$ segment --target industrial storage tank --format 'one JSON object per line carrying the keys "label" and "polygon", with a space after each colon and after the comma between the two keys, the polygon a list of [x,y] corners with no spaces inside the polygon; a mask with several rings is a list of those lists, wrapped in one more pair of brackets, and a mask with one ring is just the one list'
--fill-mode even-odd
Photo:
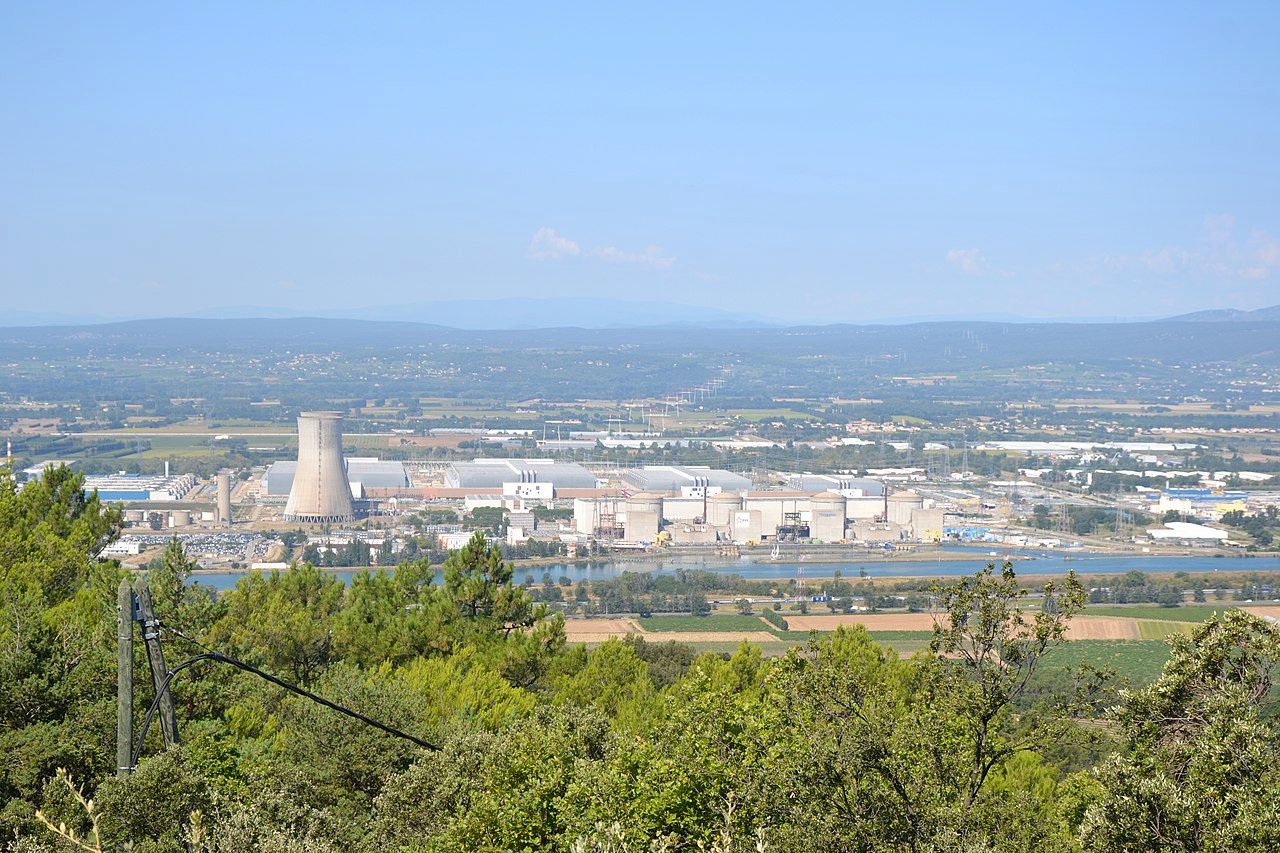
{"label": "industrial storage tank", "polygon": [[735,492],[722,492],[707,497],[707,512],[706,523],[716,526],[728,527],[732,525],[733,514],[742,508],[742,497]]}
{"label": "industrial storage tank", "polygon": [[846,498],[839,493],[828,491],[815,495],[811,498],[810,537],[823,542],[837,542],[845,539],[846,514]]}
{"label": "industrial storage tank", "polygon": [[342,415],[338,412],[302,412],[298,419],[298,464],[283,517],[287,522],[315,523],[335,523],[353,521],[355,515],[351,492],[342,455]]}
{"label": "industrial storage tank", "polygon": [[886,520],[891,524],[903,526],[910,526],[912,518],[912,511],[923,508],[924,500],[919,494],[909,491],[900,491],[888,497],[888,516]]}
{"label": "industrial storage tank", "polygon": [[216,522],[229,525],[232,521],[231,510],[231,496],[230,473],[222,472],[217,475],[217,511]]}
{"label": "industrial storage tank", "polygon": [[127,509],[123,513],[123,517],[124,521],[130,524],[143,524],[146,520],[146,510]]}
{"label": "industrial storage tank", "polygon": [[170,512],[169,523],[170,527],[186,527],[192,525],[192,513],[188,510],[174,510]]}

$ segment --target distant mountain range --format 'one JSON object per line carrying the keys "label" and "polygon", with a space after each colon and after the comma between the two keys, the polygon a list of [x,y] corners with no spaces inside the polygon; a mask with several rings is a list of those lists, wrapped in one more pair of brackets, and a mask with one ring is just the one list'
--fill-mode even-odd
{"label": "distant mountain range", "polygon": [[110,359],[113,353],[261,353],[279,348],[297,352],[344,352],[357,359],[398,347],[455,346],[503,354],[500,359],[519,359],[521,352],[576,349],[606,353],[623,346],[677,361],[695,351],[717,360],[734,353],[743,360],[842,358],[918,371],[1060,362],[1099,364],[1137,359],[1165,361],[1228,361],[1245,359],[1264,365],[1280,364],[1280,320],[1214,322],[1042,323],[943,322],[937,323],[718,328],[667,326],[603,328],[572,327],[474,330],[418,322],[337,318],[160,318],[90,325],[0,328],[0,358],[28,357],[33,347]]}
{"label": "distant mountain range", "polygon": [[[779,325],[756,315],[710,307],[685,305],[669,302],[580,297],[518,298],[449,300],[386,306],[375,306],[329,311],[308,312],[307,316],[341,319],[428,323],[433,325],[468,330],[504,330],[572,327],[594,329],[625,328],[760,328]],[[296,309],[238,307],[196,312],[192,317],[234,319],[257,317],[278,318],[300,316]]]}
{"label": "distant mountain range", "polygon": [[1168,320],[1179,322],[1271,322],[1280,321],[1280,305],[1252,310],[1228,309],[1219,309],[1200,311],[1172,317]]}
{"label": "distant mountain range", "polygon": [[[831,325],[833,321],[815,323],[778,320],[740,311],[662,301],[580,297],[445,300],[397,305],[325,310],[255,306],[230,306],[179,315],[194,320],[321,319],[425,324],[459,330],[614,329],[675,329],[744,330]],[[1203,323],[1280,322],[1280,305],[1253,310],[1225,309],[1205,310],[1167,318],[1081,317],[1036,318],[1002,313],[989,314],[909,316],[870,319],[869,325],[894,326],[940,323],[993,323],[1027,325],[1064,324],[1119,324],[1153,322],[1194,322]],[[16,311],[0,316],[0,327],[93,326],[158,318],[46,312]]]}

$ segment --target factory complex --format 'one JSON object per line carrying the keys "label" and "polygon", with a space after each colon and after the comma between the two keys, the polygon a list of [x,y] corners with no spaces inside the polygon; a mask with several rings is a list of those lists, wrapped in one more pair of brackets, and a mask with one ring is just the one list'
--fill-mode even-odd
{"label": "factory complex", "polygon": [[[1095,477],[1126,478],[1133,486],[1116,501],[1117,525],[1130,524],[1121,534],[1130,542],[1191,547],[1239,544],[1224,529],[1203,524],[1274,502],[1275,492],[1245,490],[1240,483],[1261,483],[1268,475],[1241,472],[1191,472],[1170,466],[1182,461],[1177,455],[1160,456],[1157,470],[1019,467],[1012,478],[986,479],[929,467],[869,468],[832,473],[788,472],[755,468],[737,470],[698,464],[642,464],[628,467],[597,460],[480,456],[467,460],[393,460],[344,454],[343,414],[335,411],[306,411],[297,417],[297,458],[237,472],[223,470],[204,483],[190,473],[145,475],[121,473],[86,477],[86,490],[123,504],[125,525],[145,532],[117,544],[123,557],[168,530],[189,530],[215,556],[219,536],[250,536],[251,545],[227,539],[223,554],[261,561],[266,537],[311,525],[306,539],[325,553],[353,541],[384,550],[381,560],[400,552],[411,538],[425,536],[446,550],[462,546],[476,527],[471,518],[496,518],[477,511],[498,508],[500,522],[485,521],[479,526],[512,546],[554,543],[560,553],[594,553],[596,549],[647,549],[665,546],[732,549],[794,543],[908,550],[916,543],[952,541],[1054,548],[1072,546],[1070,508],[1096,506],[1052,487],[1058,479],[1089,490]],[[1107,445],[1084,442],[1004,442],[1002,449],[1031,455],[1091,455]],[[1188,445],[1137,443],[1121,448],[1126,452],[1181,454]],[[1027,530],[1033,510],[1050,523]],[[384,539],[360,539],[360,533],[381,532]],[[34,465],[24,472],[30,479],[45,469]],[[1129,524],[1127,514],[1152,520]]]}

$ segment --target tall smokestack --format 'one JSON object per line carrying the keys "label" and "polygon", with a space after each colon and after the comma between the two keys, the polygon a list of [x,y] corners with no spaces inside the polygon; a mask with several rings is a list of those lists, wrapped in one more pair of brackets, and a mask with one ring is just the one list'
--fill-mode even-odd
{"label": "tall smokestack", "polygon": [[342,453],[342,414],[337,412],[302,412],[298,419],[298,463],[284,515],[286,521],[308,523],[334,523],[354,520],[354,509]]}
{"label": "tall smokestack", "polygon": [[222,472],[217,475],[217,519],[219,523],[230,525],[232,521],[230,473]]}

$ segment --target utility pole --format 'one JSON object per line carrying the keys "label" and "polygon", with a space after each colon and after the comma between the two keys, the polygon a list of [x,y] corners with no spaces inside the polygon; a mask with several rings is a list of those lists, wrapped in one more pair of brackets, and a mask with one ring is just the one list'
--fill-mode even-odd
{"label": "utility pole", "polygon": [[178,734],[175,709],[172,694],[165,682],[169,671],[166,665],[159,635],[160,622],[155,615],[148,583],[144,579],[137,582],[136,589],[141,624],[153,681],[159,698],[158,710],[164,742],[166,747],[178,744]]}
{"label": "utility pole", "polygon": [[127,776],[132,770],[133,728],[133,643],[134,595],[129,578],[121,579],[118,591],[118,615],[117,619],[118,653],[117,710],[117,776]]}
{"label": "utility pole", "polygon": [[178,743],[178,732],[173,697],[167,682],[171,675],[165,661],[160,639],[160,623],[155,614],[150,591],[145,579],[139,579],[134,585],[128,577],[122,579],[118,588],[117,638],[118,642],[117,675],[117,734],[116,753],[117,775],[122,777],[134,772],[134,758],[133,694],[134,688],[134,623],[140,623],[154,686],[157,692],[157,710],[166,747]]}

